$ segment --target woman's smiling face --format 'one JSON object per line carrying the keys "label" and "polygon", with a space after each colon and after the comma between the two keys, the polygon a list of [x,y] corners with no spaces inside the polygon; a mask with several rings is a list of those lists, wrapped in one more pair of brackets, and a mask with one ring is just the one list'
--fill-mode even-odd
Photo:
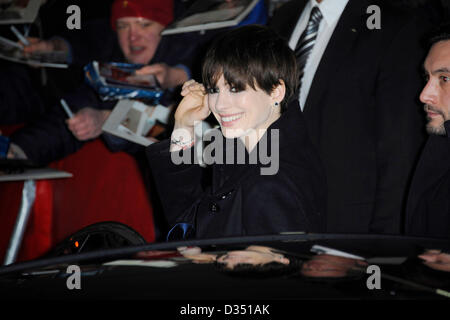
{"label": "woman's smiling face", "polygon": [[274,106],[276,99],[258,87],[254,89],[247,85],[245,89],[239,89],[234,87],[226,82],[222,73],[214,88],[207,88],[208,101],[208,105],[211,111],[220,124],[223,135],[227,138],[235,138],[242,137],[249,134],[254,130],[264,132],[280,115],[279,108]]}

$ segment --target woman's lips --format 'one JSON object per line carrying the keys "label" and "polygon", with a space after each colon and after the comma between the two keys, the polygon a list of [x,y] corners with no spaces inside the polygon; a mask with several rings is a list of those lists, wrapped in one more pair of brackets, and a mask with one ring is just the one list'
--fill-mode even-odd
{"label": "woman's lips", "polygon": [[233,126],[238,120],[242,118],[244,114],[242,113],[237,113],[239,114],[234,114],[220,115],[221,121],[222,126],[227,127]]}

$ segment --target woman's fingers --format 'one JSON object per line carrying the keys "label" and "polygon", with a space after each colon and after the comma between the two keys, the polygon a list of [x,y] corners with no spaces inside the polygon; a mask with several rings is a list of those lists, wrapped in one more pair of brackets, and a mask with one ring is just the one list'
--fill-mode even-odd
{"label": "woman's fingers", "polygon": [[188,95],[195,97],[200,98],[204,99],[203,98],[205,95],[205,93],[203,89],[201,88],[189,88],[191,89],[186,89],[181,92],[181,94],[183,97],[190,96]]}
{"label": "woman's fingers", "polygon": [[207,94],[203,85],[204,84],[199,83],[194,80],[189,80],[183,84],[181,94],[184,96],[192,92],[196,92],[201,93],[201,95]]}
{"label": "woman's fingers", "polygon": [[194,83],[195,83],[197,82],[193,79],[187,81],[183,84],[182,89],[183,89],[190,85]]}
{"label": "woman's fingers", "polygon": [[182,93],[188,94],[191,90],[192,91],[198,90],[203,86],[196,82],[192,82],[187,84],[185,83],[182,88]]}

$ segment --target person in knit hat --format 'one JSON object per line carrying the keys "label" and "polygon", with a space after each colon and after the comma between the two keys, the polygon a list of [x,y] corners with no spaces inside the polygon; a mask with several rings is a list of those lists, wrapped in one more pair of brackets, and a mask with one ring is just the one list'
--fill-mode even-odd
{"label": "person in knit hat", "polygon": [[[173,19],[173,0],[115,0],[112,5],[109,18],[91,21],[83,20],[82,29],[79,33],[68,32],[64,39],[60,38],[59,42],[54,39],[31,41],[32,45],[27,50],[54,51],[54,44],[66,45],[73,58],[73,67],[80,67],[93,60],[109,62],[126,62],[146,65],[147,73],[154,73],[162,86],[170,89],[190,79],[190,68],[193,59],[197,59],[195,40],[194,35],[187,40],[184,35],[161,37],[160,33]],[[60,104],[52,105],[47,112],[13,133],[10,137],[11,141],[8,158],[26,158],[36,163],[44,165],[63,158],[78,151],[87,142],[100,136],[111,151],[126,151],[138,156],[136,149],[142,146],[111,136],[102,132],[102,127],[117,101],[101,101],[95,91],[85,83],[68,94],[62,95],[72,110],[75,117],[68,119]],[[155,220],[155,232],[158,236],[160,227]]]}
{"label": "person in knit hat", "polygon": [[[162,87],[170,89],[182,84],[190,78],[190,59],[196,56],[193,52],[195,47],[192,41],[180,41],[171,37],[162,38],[160,33],[173,19],[173,0],[117,0],[112,4],[110,17],[100,29],[83,30],[83,37],[75,39],[70,38],[57,41],[67,43],[69,51],[73,54],[78,66],[82,59],[86,62],[91,60],[125,62],[147,65],[145,72],[155,74]],[[78,151],[86,142],[97,138],[101,136],[112,151],[118,151],[124,143],[124,150],[133,153],[139,145],[129,146],[125,141],[117,141],[102,132],[102,127],[117,101],[101,101],[93,89],[83,83],[81,86],[62,96],[66,100],[74,115],[69,120],[59,104],[53,106],[46,112],[10,135],[11,144],[8,153],[8,158],[17,158],[28,159],[39,164],[46,165],[53,161],[61,159]],[[36,42],[30,41],[35,50],[54,51],[55,40],[49,39]],[[107,53],[103,59],[91,58],[87,57],[102,57],[102,53],[93,50],[93,46],[88,45],[87,35],[104,44],[105,48],[100,49]],[[118,36],[113,35],[114,43],[109,42],[110,37],[103,34],[106,29]],[[86,27],[86,21],[82,27]]]}
{"label": "person in knit hat", "polygon": [[[124,57],[127,62],[148,65],[154,57],[161,40],[161,32],[173,19],[174,4],[172,0],[117,0],[113,2],[111,9],[110,24],[112,29],[116,32],[120,48]],[[30,45],[24,47],[24,52],[29,54],[42,51],[46,52],[53,51],[66,51],[70,63],[73,59],[78,60],[77,54],[81,52],[85,56],[84,39],[67,39],[60,37],[54,37],[47,40],[35,38],[28,38]],[[174,68],[162,63],[155,63],[145,69],[145,73],[150,73],[155,74],[163,88],[172,88],[181,84],[189,78],[190,71],[185,65],[178,65]],[[83,65],[90,61],[83,61]],[[95,57],[99,53],[94,53]]]}
{"label": "person in knit hat", "polygon": [[[173,19],[173,0],[117,0],[112,3],[110,19],[111,28],[116,32],[119,46],[121,51],[113,61],[124,60],[130,63],[146,65],[151,63],[144,68],[146,74],[154,74],[164,89],[170,89],[182,84],[190,78],[190,72],[189,67],[177,62],[183,54],[179,51],[184,50],[180,45],[167,44],[172,40],[162,39],[160,33]],[[44,155],[29,142],[27,132],[32,129],[25,128],[14,134],[12,138],[19,155],[26,157],[38,163],[47,163],[61,158],[75,151],[82,145],[78,143],[99,137],[102,133],[102,127],[111,112],[111,106],[104,103],[93,102],[86,105],[84,97],[92,95],[87,87],[76,91],[77,98],[67,97],[66,99],[75,115],[63,123],[65,128],[55,128],[55,137],[64,136],[61,132],[68,128],[72,136],[65,139],[57,139],[56,144],[65,144],[74,137],[79,141],[75,143],[68,143],[78,146],[71,151],[63,154],[54,150],[52,142],[46,144],[50,150]],[[56,41],[50,39],[36,42],[31,40],[31,45],[24,50],[32,51],[36,50],[53,51]],[[55,125],[45,125],[45,132],[50,132]],[[83,47],[83,42],[73,42],[77,47]],[[66,41],[69,48],[72,42]],[[65,114],[61,114],[57,117],[65,117]],[[45,124],[51,122],[44,119]],[[60,111],[58,105],[55,110]],[[59,37],[57,41],[62,42]],[[47,114],[44,118],[48,118]]]}
{"label": "person in knit hat", "polygon": [[117,33],[119,43],[125,57],[129,62],[143,64],[148,64],[154,55],[161,39],[161,33],[164,28],[172,19],[173,6],[171,1],[154,0],[150,1],[140,0],[118,0],[113,3],[111,15],[111,23],[112,27]]}
{"label": "person in knit hat", "polygon": [[[111,15],[111,26],[117,33],[119,43],[125,57],[128,62],[142,64],[147,64],[152,60],[161,40],[161,33],[166,26],[173,20],[173,1],[163,0],[115,0],[112,6]],[[170,88],[181,84],[189,78],[185,68],[183,68],[179,65],[175,67],[171,67],[164,63],[157,63],[147,67],[139,73],[150,73],[156,75],[163,88]]]}

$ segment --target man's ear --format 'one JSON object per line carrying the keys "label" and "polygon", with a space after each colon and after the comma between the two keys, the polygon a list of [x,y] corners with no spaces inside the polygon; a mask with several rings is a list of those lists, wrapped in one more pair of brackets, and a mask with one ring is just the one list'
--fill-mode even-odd
{"label": "man's ear", "polygon": [[282,103],[280,102],[284,99],[286,92],[286,87],[284,81],[280,79],[279,81],[280,83],[272,90],[271,95],[271,99],[272,97],[274,104],[275,102]]}

